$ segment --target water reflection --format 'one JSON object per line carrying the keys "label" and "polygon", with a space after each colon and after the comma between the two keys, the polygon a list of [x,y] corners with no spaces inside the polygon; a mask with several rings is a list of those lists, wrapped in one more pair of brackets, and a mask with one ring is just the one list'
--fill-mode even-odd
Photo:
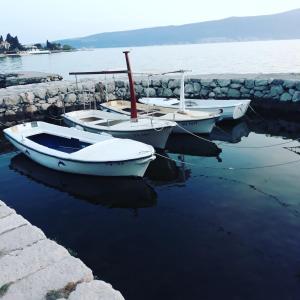
{"label": "water reflection", "polygon": [[169,138],[166,147],[170,153],[182,154],[195,156],[216,157],[217,159],[222,151],[222,149],[217,146],[214,142],[207,140],[206,136],[204,140],[201,136],[198,138],[189,134],[172,134]]}
{"label": "water reflection", "polygon": [[83,200],[95,205],[102,205],[111,208],[129,208],[134,209],[151,207],[156,205],[157,195],[153,188],[148,185],[144,180],[133,178],[115,178],[103,177],[85,176],[60,172],[55,171],[42,166],[32,161],[22,154],[18,154],[11,159],[10,168],[27,177],[37,182],[69,194],[81,200]]}
{"label": "water reflection", "polygon": [[215,127],[214,128],[209,137],[213,140],[223,141],[231,143],[238,143],[241,141],[242,137],[247,137],[249,134],[251,132],[247,122],[245,121],[230,122],[226,121],[228,122],[223,122],[219,124]]}

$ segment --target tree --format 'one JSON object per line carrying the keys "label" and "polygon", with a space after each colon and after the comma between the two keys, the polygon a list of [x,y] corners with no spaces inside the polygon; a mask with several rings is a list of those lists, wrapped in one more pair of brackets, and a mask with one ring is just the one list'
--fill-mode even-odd
{"label": "tree", "polygon": [[63,45],[63,47],[62,47],[64,51],[68,51],[74,49],[69,45]]}
{"label": "tree", "polygon": [[0,43],[4,42],[3,41],[3,38],[1,34],[0,39]]}
{"label": "tree", "polygon": [[43,49],[42,45],[40,43],[37,43],[33,45],[39,49]]}
{"label": "tree", "polygon": [[11,33],[8,33],[6,39],[6,43],[7,41],[10,45],[10,46],[9,50],[13,50],[16,51],[21,50],[25,50],[25,48],[20,44],[17,36],[14,37],[9,34]]}

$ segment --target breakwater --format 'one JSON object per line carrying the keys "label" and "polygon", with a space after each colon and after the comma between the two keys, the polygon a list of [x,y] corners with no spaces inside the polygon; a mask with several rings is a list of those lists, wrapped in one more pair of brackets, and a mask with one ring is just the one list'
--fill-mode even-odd
{"label": "breakwater", "polygon": [[[68,81],[59,81],[8,87],[0,90],[0,122],[5,125],[9,125],[13,122],[35,117],[44,116],[50,111],[55,108],[61,110],[79,106],[94,105],[106,100],[121,99],[129,99],[129,90],[127,80],[125,77],[124,80],[120,80],[104,82],[96,79],[85,79],[78,82]],[[300,80],[299,75],[284,74],[278,75],[274,79],[274,74],[264,75],[253,75],[215,75],[211,76],[205,75],[189,77],[185,82],[185,92],[186,98],[216,99],[252,99],[255,106],[271,110],[279,109],[282,113],[284,107],[287,112],[300,113]],[[180,89],[180,78],[163,78],[150,78],[148,81],[143,78],[136,78],[135,83],[135,88],[137,97],[179,97]]]}
{"label": "breakwater", "polygon": [[4,202],[0,201],[0,298],[4,300],[15,299],[28,299],[32,300],[45,299],[110,299],[124,299],[120,292],[113,289],[111,285],[99,280],[95,280],[91,270],[80,260],[72,256],[66,249],[55,242],[47,238],[41,230],[31,224],[14,210],[7,206]]}

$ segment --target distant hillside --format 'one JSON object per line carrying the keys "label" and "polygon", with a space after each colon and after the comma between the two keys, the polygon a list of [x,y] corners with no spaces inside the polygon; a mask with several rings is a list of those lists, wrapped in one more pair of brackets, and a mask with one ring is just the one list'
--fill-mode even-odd
{"label": "distant hillside", "polygon": [[89,48],[143,46],[154,45],[177,44],[215,42],[234,41],[265,40],[292,39],[300,39],[300,9],[298,9],[278,14],[248,17],[233,17],[220,20],[196,23],[177,26],[171,26],[157,27],[134,30],[102,33],[80,38],[69,39],[58,41],[61,43],[70,45],[77,48]]}

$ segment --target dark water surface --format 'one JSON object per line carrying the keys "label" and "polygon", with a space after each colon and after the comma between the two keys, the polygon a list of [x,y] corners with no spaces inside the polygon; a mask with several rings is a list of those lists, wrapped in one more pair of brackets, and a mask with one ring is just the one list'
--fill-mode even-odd
{"label": "dark water surface", "polygon": [[281,121],[252,121],[248,119],[237,123],[220,125],[221,129],[216,127],[210,138],[217,144],[201,141],[188,135],[172,136],[168,144],[168,151],[159,154],[170,158],[159,157],[151,165],[144,180],[98,178],[64,174],[49,170],[32,162],[22,155],[12,152],[2,141],[2,153],[0,157],[0,198],[35,225],[41,228],[49,238],[54,239],[77,254],[93,271],[100,278],[110,283],[128,299],[300,299],[300,154],[300,144],[297,140],[300,136],[300,125]]}

